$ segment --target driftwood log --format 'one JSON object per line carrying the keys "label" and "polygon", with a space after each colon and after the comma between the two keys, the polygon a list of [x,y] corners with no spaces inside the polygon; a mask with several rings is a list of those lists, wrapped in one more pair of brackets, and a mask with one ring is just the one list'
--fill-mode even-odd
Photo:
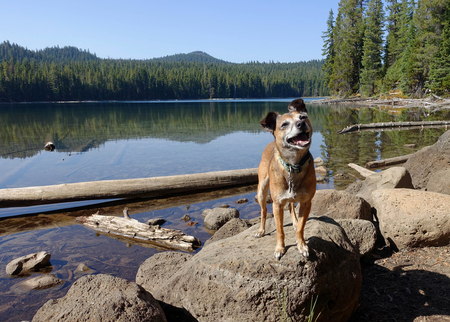
{"label": "driftwood log", "polygon": [[247,169],[202,173],[174,176],[134,179],[98,181],[35,187],[0,189],[0,207],[18,207],[45,204],[68,202],[87,200],[110,199],[117,199],[126,198],[128,199],[165,197],[183,194],[189,194],[226,188],[254,184],[258,182],[257,172],[257,168]]}
{"label": "driftwood log", "polygon": [[95,214],[88,216],[77,217],[75,220],[82,224],[86,227],[90,228],[100,233],[119,236],[131,240],[129,241],[135,240],[142,244],[145,243],[155,244],[162,247],[172,249],[181,249],[187,251],[192,251],[201,246],[200,240],[192,236],[187,235],[177,230],[162,228],[158,226],[151,226],[133,219],[128,216],[128,209],[124,208],[124,217],[106,216]]}
{"label": "driftwood log", "polygon": [[357,165],[353,163],[349,163],[348,166],[354,169],[359,172],[362,176],[367,177],[375,173],[374,171],[368,170],[365,168]]}
{"label": "driftwood log", "polygon": [[421,121],[415,122],[411,122],[386,122],[380,123],[358,124],[352,125],[345,128],[343,130],[337,131],[337,134],[343,134],[363,130],[367,130],[387,128],[393,128],[414,127],[420,127],[418,128],[432,126],[434,127],[439,126],[444,126],[446,127],[450,125],[450,121]]}
{"label": "driftwood log", "polygon": [[381,167],[398,164],[406,162],[412,154],[407,154],[409,155],[400,156],[386,159],[375,161],[371,161],[366,163],[366,168],[376,168]]}

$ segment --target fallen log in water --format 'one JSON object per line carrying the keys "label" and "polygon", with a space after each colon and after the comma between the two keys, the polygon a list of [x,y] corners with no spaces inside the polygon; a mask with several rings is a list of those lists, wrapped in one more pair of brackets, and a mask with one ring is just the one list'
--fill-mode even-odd
{"label": "fallen log in water", "polygon": [[349,163],[348,166],[354,169],[359,172],[362,176],[367,177],[375,173],[374,171],[368,170],[364,168],[353,163]]}
{"label": "fallen log in water", "polygon": [[77,217],[75,220],[87,227],[101,233],[120,236],[131,240],[135,240],[141,243],[153,243],[166,248],[171,248],[180,249],[188,251],[192,251],[201,246],[200,240],[192,236],[187,235],[177,230],[162,228],[158,226],[151,226],[130,218],[128,215],[128,209],[124,208],[124,217],[106,216],[95,214],[88,216]]}
{"label": "fallen log in water", "polygon": [[258,180],[256,167],[251,169],[234,170],[162,177],[136,179],[114,180],[98,181],[35,187],[0,189],[0,207],[18,207],[45,204],[90,200],[122,198],[130,199],[164,197],[182,194],[189,194],[199,192],[238,186],[255,184]]}
{"label": "fallen log in water", "polygon": [[380,123],[358,124],[352,125],[345,128],[343,130],[337,131],[337,134],[343,134],[355,131],[358,131],[368,129],[393,128],[398,127],[398,128],[407,127],[416,127],[439,126],[446,126],[446,127],[450,125],[450,121],[419,121],[417,122],[386,122]]}
{"label": "fallen log in water", "polygon": [[412,154],[408,154],[403,156],[395,157],[382,160],[374,161],[367,162],[365,166],[367,167],[365,168],[376,168],[381,167],[398,164],[406,162]]}

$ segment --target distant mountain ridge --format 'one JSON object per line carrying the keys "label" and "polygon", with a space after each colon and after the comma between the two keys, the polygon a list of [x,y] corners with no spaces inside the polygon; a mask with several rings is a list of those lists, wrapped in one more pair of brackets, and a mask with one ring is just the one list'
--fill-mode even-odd
{"label": "distant mountain ridge", "polygon": [[223,61],[225,60],[218,59],[204,52],[200,51],[196,51],[186,54],[177,54],[166,56],[159,58],[154,58],[149,60],[153,61],[176,62],[201,62],[205,63],[226,64],[232,64],[231,62]]}
{"label": "distant mountain ridge", "polygon": [[[10,43],[9,41],[5,41],[0,44],[0,61],[10,61],[12,57],[17,61],[23,61],[24,57],[30,61],[41,62],[45,62],[66,63],[70,61],[98,61],[103,59],[96,56],[96,54],[90,53],[89,50],[84,50],[71,46],[60,47],[58,46],[47,48],[40,50],[31,50],[14,43]],[[160,61],[173,63],[174,62],[192,62],[196,63],[200,62],[204,63],[225,64],[232,64],[232,63],[216,58],[202,51],[196,51],[186,54],[178,54],[170,55],[158,58],[146,59],[142,61]],[[127,59],[111,59],[114,60],[129,60]]]}

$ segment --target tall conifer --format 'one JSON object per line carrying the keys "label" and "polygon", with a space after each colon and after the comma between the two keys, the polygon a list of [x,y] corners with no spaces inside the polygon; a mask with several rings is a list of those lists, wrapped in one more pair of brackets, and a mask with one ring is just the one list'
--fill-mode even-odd
{"label": "tall conifer", "polygon": [[370,0],[365,21],[364,43],[363,47],[362,68],[361,74],[362,94],[366,96],[371,96],[375,91],[375,84],[380,79],[382,71],[383,34],[383,26],[384,14],[382,0]]}

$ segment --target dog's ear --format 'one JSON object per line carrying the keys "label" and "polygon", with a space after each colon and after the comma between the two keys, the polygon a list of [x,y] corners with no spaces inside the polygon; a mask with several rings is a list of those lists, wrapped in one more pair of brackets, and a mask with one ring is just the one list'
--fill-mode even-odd
{"label": "dog's ear", "polygon": [[305,104],[303,100],[304,99],[296,99],[291,102],[288,107],[289,112],[293,112],[295,111],[299,112],[303,112],[307,113],[307,108],[306,110]]}
{"label": "dog's ear", "polygon": [[278,113],[272,111],[267,114],[267,115],[260,123],[265,131],[271,132],[273,134],[275,130],[277,121]]}

